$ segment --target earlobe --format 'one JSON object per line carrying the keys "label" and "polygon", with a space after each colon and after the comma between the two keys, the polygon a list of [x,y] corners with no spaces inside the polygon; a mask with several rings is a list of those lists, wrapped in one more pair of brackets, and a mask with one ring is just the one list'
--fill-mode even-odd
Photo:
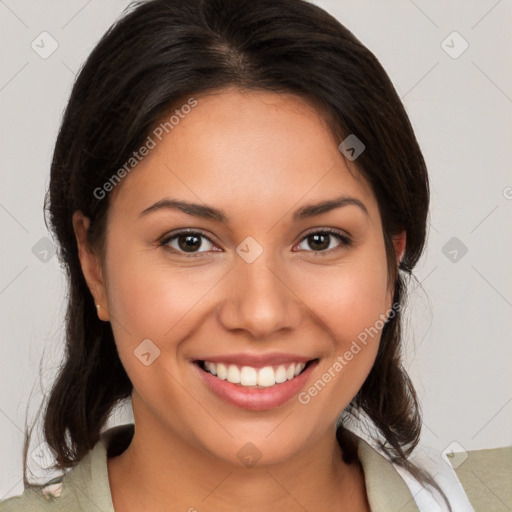
{"label": "earlobe", "polygon": [[78,254],[83,274],[95,303],[98,316],[102,321],[110,321],[107,305],[107,298],[100,258],[92,249],[89,244],[87,234],[91,220],[80,211],[76,211],[73,215],[72,221],[78,248]]}
{"label": "earlobe", "polygon": [[103,309],[102,308],[100,304],[96,304],[96,308],[97,314],[99,319],[103,321],[109,321],[110,319],[110,317],[107,311]]}
{"label": "earlobe", "polygon": [[406,231],[402,231],[402,232],[394,236],[393,237],[393,242],[395,250],[397,265],[400,265],[401,262],[405,253],[406,243]]}

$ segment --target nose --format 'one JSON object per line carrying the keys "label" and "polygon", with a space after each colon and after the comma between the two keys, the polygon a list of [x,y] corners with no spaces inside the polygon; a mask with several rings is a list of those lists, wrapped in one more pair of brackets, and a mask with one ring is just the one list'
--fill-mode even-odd
{"label": "nose", "polygon": [[235,259],[234,267],[226,280],[224,299],[218,311],[219,320],[225,329],[234,331],[241,330],[248,332],[255,339],[266,339],[276,332],[295,329],[299,324],[304,314],[305,305],[290,284],[288,273],[267,255],[269,252],[265,251],[252,263],[245,262],[240,256]]}

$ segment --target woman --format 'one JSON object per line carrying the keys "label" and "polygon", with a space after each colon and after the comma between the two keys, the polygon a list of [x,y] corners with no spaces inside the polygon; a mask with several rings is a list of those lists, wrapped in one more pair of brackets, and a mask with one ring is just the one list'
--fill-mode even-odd
{"label": "woman", "polygon": [[[300,0],[194,0],[151,0],[138,4],[109,30],[90,56],[77,78],[60,130],[53,159],[47,207],[70,283],[67,319],[67,354],[45,410],[44,432],[57,466],[68,474],[41,487],[27,485],[23,496],[5,501],[0,510],[223,511],[243,507],[249,510],[345,511],[472,510],[452,469],[413,461],[422,423],[414,389],[401,363],[400,317],[407,281],[424,247],[429,194],[425,163],[402,104],[380,63],[348,30],[321,9]],[[103,431],[115,405],[131,397],[135,424]],[[367,441],[351,431],[361,425],[374,426]]]}

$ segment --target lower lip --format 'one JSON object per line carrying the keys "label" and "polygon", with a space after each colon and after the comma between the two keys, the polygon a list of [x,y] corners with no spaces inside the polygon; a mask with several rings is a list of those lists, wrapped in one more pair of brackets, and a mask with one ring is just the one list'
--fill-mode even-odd
{"label": "lower lip", "polygon": [[307,380],[318,362],[317,360],[309,363],[308,367],[298,376],[289,381],[284,382],[270,387],[262,388],[257,388],[245,387],[222,380],[216,377],[199,367],[197,363],[192,363],[209,389],[230,404],[240,408],[256,411],[261,411],[276,408],[284,404],[293,397],[298,394],[305,385]]}

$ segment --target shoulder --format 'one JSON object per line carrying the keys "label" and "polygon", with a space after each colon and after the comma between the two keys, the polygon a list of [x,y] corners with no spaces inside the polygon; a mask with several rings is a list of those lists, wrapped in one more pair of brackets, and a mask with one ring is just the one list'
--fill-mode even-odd
{"label": "shoulder", "polygon": [[512,446],[506,447],[457,452],[450,455],[451,462],[471,502],[477,510],[512,510],[512,494],[511,490],[512,470]]}
{"label": "shoulder", "polygon": [[59,511],[70,510],[74,504],[67,498],[60,499],[62,488],[62,477],[52,480],[41,486],[32,486],[26,487],[22,495],[10,498],[4,501],[0,502],[0,512],[24,512],[28,511],[33,512]]}
{"label": "shoulder", "polygon": [[116,451],[122,450],[133,434],[133,425],[122,425],[106,430],[94,447],[81,461],[64,475],[50,481],[41,486],[32,485],[25,488],[23,494],[0,502],[0,512],[78,512],[92,509],[98,512],[114,512],[109,485],[107,462],[107,456]]}
{"label": "shoulder", "polygon": [[[461,483],[447,456],[441,451],[429,445],[420,442],[413,452],[409,459],[416,464],[416,465],[430,474],[445,494],[453,510],[460,512],[474,512],[474,508],[471,504]],[[435,493],[416,480],[413,476],[404,469],[398,466],[394,466],[407,484],[415,498],[420,510],[443,510],[440,508],[443,503],[437,493]]]}
{"label": "shoulder", "polygon": [[[435,512],[442,512],[445,508],[444,501],[437,492],[427,487],[404,468],[394,463],[371,438],[361,435],[358,444],[358,454],[363,466],[370,502],[373,498],[375,503],[388,500],[391,505],[386,509],[393,509]],[[421,443],[415,449],[409,458],[416,466],[429,473],[444,493],[454,511],[459,512],[475,512],[454,470],[447,459],[437,450]]]}

